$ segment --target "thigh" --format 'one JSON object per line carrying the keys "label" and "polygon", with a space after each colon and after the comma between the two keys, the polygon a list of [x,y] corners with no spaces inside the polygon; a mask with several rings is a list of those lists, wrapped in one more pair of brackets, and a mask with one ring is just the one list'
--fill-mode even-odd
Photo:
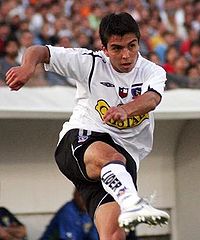
{"label": "thigh", "polygon": [[78,131],[77,129],[73,129],[66,133],[57,147],[55,154],[55,159],[58,166],[61,172],[70,180],[76,185],[76,183],[80,181],[84,181],[86,178],[83,171],[82,172],[82,167],[80,166],[80,162],[77,158],[74,153],[73,144],[76,140],[77,139]]}
{"label": "thigh", "polygon": [[[106,156],[106,152],[109,153],[109,149],[112,149],[117,152],[111,145],[112,139],[108,134],[104,133],[95,132],[81,129],[73,129],[68,131],[59,144],[56,150],[55,154],[55,158],[58,166],[62,173],[72,181],[81,181],[79,180],[88,181],[96,181],[88,176],[86,169],[84,158],[85,153],[89,147],[94,144],[98,141],[100,146],[101,145],[107,146],[107,150],[101,152],[103,160]],[[100,152],[98,151],[95,157],[95,153],[93,150],[91,158],[93,162],[94,162]]]}
{"label": "thigh", "polygon": [[103,189],[100,179],[96,180],[91,179],[88,177],[83,159],[84,153],[88,146],[92,143],[98,140],[102,139],[102,141],[105,141],[105,136],[101,134],[95,133],[91,135],[86,131],[84,131],[85,135],[82,135],[83,131],[82,129],[81,132],[77,129],[73,129],[68,132],[63,138],[59,144],[56,150],[55,154],[55,158],[58,166],[60,170],[76,187],[82,196],[85,202],[87,210],[91,217],[93,218],[95,210],[96,210],[97,206],[106,202],[110,202],[115,200]]}
{"label": "thigh", "polygon": [[86,203],[87,210],[91,217],[93,218],[95,210],[100,206],[106,203],[115,201],[114,200],[111,195],[108,194],[103,188],[100,179],[94,180],[90,178],[87,174],[85,165],[84,160],[84,155],[87,148],[93,143],[97,141],[100,141],[109,145],[123,155],[126,159],[126,167],[127,171],[131,174],[133,181],[136,184],[137,175],[135,162],[131,156],[122,147],[118,145],[114,142],[109,134],[105,133],[92,132],[90,131],[79,129],[72,129],[64,136],[57,148],[55,154],[55,158],[57,163],[60,170],[68,179],[72,181],[81,194]]}
{"label": "thigh", "polygon": [[124,164],[126,164],[126,159],[117,149],[113,147],[109,144],[101,141],[97,141],[89,145],[84,154],[84,161],[87,173],[88,176],[92,179],[99,179],[100,177],[101,171],[104,165],[112,161],[120,161]]}

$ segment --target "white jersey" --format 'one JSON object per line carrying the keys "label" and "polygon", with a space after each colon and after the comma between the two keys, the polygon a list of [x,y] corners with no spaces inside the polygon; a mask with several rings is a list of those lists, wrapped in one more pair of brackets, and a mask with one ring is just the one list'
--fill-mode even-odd
{"label": "white jersey", "polygon": [[76,79],[77,90],[75,99],[76,103],[73,113],[69,121],[65,122],[61,132],[59,142],[68,130],[75,128],[84,129],[92,131],[103,132],[110,134],[114,141],[128,151],[139,167],[139,161],[145,157],[152,149],[153,139],[154,120],[152,112],[139,116],[131,117],[124,121],[111,121],[105,125],[103,122],[103,116],[109,107],[127,103],[134,100],[135,97],[150,90],[155,91],[162,96],[164,89],[166,78],[166,74],[163,68],[151,62],[144,58],[139,54],[135,67],[128,73],[120,73],[114,70],[109,60],[105,55],[103,51],[94,52],[90,50],[78,48],[77,49],[48,46],[50,53],[50,63],[45,65],[45,69],[66,76]]}

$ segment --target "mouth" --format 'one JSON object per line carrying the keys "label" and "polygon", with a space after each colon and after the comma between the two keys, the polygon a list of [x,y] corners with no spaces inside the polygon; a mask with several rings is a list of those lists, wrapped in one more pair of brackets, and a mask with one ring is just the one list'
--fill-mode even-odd
{"label": "mouth", "polygon": [[122,65],[131,65],[133,63],[129,62],[123,62]]}
{"label": "mouth", "polygon": [[125,68],[130,68],[132,65],[132,63],[122,63],[121,65]]}

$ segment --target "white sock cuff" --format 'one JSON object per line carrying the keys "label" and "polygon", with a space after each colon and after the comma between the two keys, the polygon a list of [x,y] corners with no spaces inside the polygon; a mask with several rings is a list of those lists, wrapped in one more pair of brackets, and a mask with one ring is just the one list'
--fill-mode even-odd
{"label": "white sock cuff", "polygon": [[101,178],[103,174],[108,171],[112,169],[112,171],[115,171],[113,172],[118,173],[125,170],[125,165],[122,161],[117,160],[113,161],[112,161],[104,165],[102,169],[101,170]]}

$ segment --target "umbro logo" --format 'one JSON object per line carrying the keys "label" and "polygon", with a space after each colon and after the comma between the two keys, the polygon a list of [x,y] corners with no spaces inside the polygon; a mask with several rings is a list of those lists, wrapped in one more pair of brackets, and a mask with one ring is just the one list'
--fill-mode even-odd
{"label": "umbro logo", "polygon": [[115,87],[114,84],[107,82],[101,82],[99,83],[107,87]]}
{"label": "umbro logo", "polygon": [[78,143],[86,141],[88,138],[88,136],[78,136]]}

